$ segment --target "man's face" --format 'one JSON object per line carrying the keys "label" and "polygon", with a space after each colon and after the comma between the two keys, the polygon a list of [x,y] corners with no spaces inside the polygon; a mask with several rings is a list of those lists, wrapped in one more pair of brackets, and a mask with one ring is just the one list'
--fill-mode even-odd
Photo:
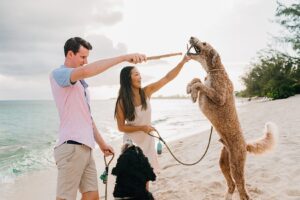
{"label": "man's face", "polygon": [[72,67],[73,65],[76,69],[76,67],[80,67],[88,63],[87,58],[89,55],[89,50],[85,48],[82,46],[80,46],[79,51],[75,54],[72,52],[70,52],[70,59],[72,63]]}

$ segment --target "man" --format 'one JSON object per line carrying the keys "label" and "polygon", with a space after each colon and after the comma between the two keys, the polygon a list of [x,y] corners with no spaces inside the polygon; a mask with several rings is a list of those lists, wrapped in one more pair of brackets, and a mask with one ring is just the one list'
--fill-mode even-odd
{"label": "man", "polygon": [[99,60],[87,65],[87,59],[92,48],[91,44],[83,39],[78,37],[74,37],[67,40],[64,47],[65,59],[64,65],[54,70],[50,76],[50,81],[53,95],[58,111],[60,117],[59,138],[58,142],[54,150],[54,156],[58,170],[57,185],[57,192],[56,196],[57,200],[75,200],[78,188],[82,194],[82,200],[99,200],[97,177],[97,173],[94,160],[92,155],[92,151],[96,142],[106,157],[114,153],[112,147],[106,143],[97,129],[90,112],[89,95],[87,89],[88,85],[83,79],[97,75],[113,66],[125,61],[136,64],[147,60],[144,54],[129,54],[107,59]]}

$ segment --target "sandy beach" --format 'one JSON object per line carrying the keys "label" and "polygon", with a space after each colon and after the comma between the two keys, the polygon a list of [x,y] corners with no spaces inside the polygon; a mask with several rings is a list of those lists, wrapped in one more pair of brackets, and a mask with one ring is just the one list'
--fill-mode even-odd
{"label": "sandy beach", "polygon": [[[300,95],[299,95],[282,100],[270,101],[252,101],[242,106],[238,110],[241,125],[244,131],[244,135],[247,141],[254,140],[262,136],[265,122],[271,121],[277,124],[279,129],[279,137],[278,144],[272,152],[259,156],[248,154],[245,170],[247,188],[252,198],[258,200],[300,200],[300,132]],[[218,140],[218,135],[214,132],[209,150],[204,160],[195,166],[187,167],[178,164],[163,147],[163,152],[159,157],[161,168],[157,181],[151,184],[151,190],[157,200],[172,200],[176,199],[187,200],[212,200],[223,199],[227,188],[224,178],[219,167],[219,157],[222,145]],[[13,184],[8,184],[2,189],[10,192],[2,192],[0,196],[0,200],[15,200],[19,199],[28,200],[51,200],[55,199],[56,176],[56,169],[54,166],[49,169],[18,178]],[[199,158],[204,152],[209,136],[209,126],[206,131],[171,142],[170,147],[179,158],[186,162],[193,162]],[[103,158],[99,151],[95,151],[94,154],[99,175],[103,172],[104,168]],[[115,178],[110,175],[108,181],[108,199],[113,199],[112,194]],[[121,141],[120,140],[113,143],[117,154],[111,165],[110,170],[115,165],[120,148]],[[103,183],[99,181],[100,195],[102,200],[104,193],[104,187]],[[238,195],[236,190],[233,199],[238,200]],[[79,194],[77,199],[81,199]],[[13,189],[7,189],[13,187]]]}
{"label": "sandy beach", "polygon": [[[258,138],[262,136],[265,122],[270,121],[274,122],[278,125],[279,131],[279,137],[278,144],[274,151],[260,156],[256,156],[248,154],[245,171],[246,171],[246,183],[249,193],[253,199],[260,200],[279,200],[300,199],[300,190],[299,186],[300,178],[300,136],[299,132],[300,126],[300,95],[283,100],[261,102],[251,102],[247,105],[243,106],[239,109],[239,116],[241,125],[244,131],[244,134],[247,141]],[[225,181],[218,164],[220,153],[222,146],[218,139],[218,135],[214,133],[211,145],[207,154],[204,160],[196,166],[188,167],[177,164],[165,150],[160,159],[162,170],[158,181],[155,183],[153,192],[158,200],[163,200],[177,199],[202,200],[207,200],[224,199],[224,195],[227,189]],[[209,130],[190,137],[179,140],[171,144],[171,147],[177,155],[187,162],[191,162],[199,158],[205,149],[209,134]],[[236,190],[233,199],[239,199],[237,192]]]}

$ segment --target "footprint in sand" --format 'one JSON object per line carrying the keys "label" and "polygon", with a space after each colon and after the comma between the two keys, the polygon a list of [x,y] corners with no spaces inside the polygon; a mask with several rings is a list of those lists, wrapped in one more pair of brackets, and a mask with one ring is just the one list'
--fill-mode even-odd
{"label": "footprint in sand", "polygon": [[271,177],[262,181],[265,183],[277,183],[282,179],[278,176],[274,176],[276,177]]}
{"label": "footprint in sand", "polygon": [[162,169],[164,170],[171,167],[179,165],[180,164],[171,164],[164,166]]}
{"label": "footprint in sand", "polygon": [[219,189],[220,189],[224,186],[219,182],[214,181],[214,182],[209,183],[210,187],[208,188]]}
{"label": "footprint in sand", "polygon": [[298,189],[290,189],[286,191],[286,194],[289,196],[295,197],[299,197],[300,199],[300,190]]}
{"label": "footprint in sand", "polygon": [[256,187],[250,187],[252,186],[249,187],[248,185],[248,191],[251,193],[259,194],[263,194],[263,191]]}

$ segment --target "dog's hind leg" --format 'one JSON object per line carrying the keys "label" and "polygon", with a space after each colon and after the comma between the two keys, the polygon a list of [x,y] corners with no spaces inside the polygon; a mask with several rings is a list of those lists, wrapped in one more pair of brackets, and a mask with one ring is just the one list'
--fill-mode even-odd
{"label": "dog's hind leg", "polygon": [[246,148],[239,147],[234,150],[229,150],[230,152],[229,159],[230,163],[231,173],[234,179],[240,196],[240,200],[250,200],[250,198],[246,190],[245,186],[244,169],[246,158],[247,153]]}
{"label": "dog's hind leg", "polygon": [[225,178],[227,183],[228,189],[225,199],[226,200],[232,200],[232,195],[235,189],[235,184],[232,178],[230,169],[229,158],[229,154],[226,149],[224,146],[221,152],[220,160],[219,161],[220,167]]}

